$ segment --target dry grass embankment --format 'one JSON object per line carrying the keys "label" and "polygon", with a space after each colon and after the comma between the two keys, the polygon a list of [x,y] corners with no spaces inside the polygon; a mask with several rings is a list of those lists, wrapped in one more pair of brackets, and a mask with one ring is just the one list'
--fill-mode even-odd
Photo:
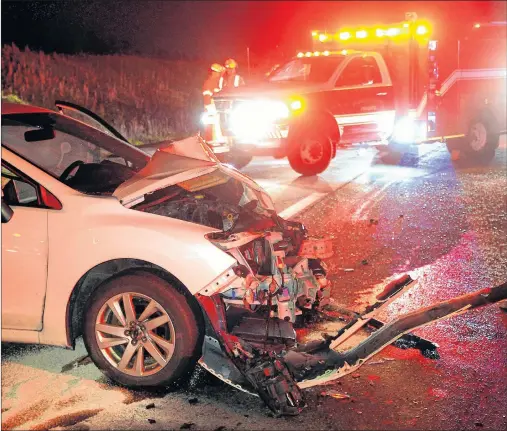
{"label": "dry grass embankment", "polygon": [[79,104],[93,111],[115,126],[121,133],[134,143],[148,143],[187,136],[197,130],[199,115],[202,108],[201,88],[207,72],[207,64],[195,62],[173,61],[125,55],[75,55],[47,54],[20,49],[14,45],[3,45],[2,50],[2,97],[26,102],[53,109],[55,100],[63,100]]}

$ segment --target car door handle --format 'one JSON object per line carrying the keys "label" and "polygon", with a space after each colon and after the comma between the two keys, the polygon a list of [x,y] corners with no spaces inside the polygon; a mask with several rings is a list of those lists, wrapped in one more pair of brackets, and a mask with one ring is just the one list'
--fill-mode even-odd
{"label": "car door handle", "polygon": [[387,92],[381,92],[376,94],[378,96],[386,96],[387,94]]}

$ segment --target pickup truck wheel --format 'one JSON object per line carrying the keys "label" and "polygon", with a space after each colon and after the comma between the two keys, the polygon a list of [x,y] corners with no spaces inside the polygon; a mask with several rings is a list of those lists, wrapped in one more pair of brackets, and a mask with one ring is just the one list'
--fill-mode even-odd
{"label": "pickup truck wheel", "polygon": [[303,131],[299,136],[289,143],[288,157],[289,163],[293,170],[304,176],[310,176],[317,175],[326,170],[330,163],[333,156],[333,151],[331,139],[326,133],[315,129]]}
{"label": "pickup truck wheel", "polygon": [[492,122],[487,118],[476,118],[470,124],[466,136],[461,142],[461,150],[465,159],[481,163],[486,163],[490,161],[494,158],[495,152],[499,145],[499,135],[494,132]]}
{"label": "pickup truck wheel", "polygon": [[249,164],[254,157],[243,151],[236,150],[226,153],[218,154],[217,156],[219,160],[223,163],[229,164],[233,166],[237,169],[241,169]]}
{"label": "pickup truck wheel", "polygon": [[107,281],[97,289],[88,302],[85,315],[83,339],[90,356],[97,367],[113,381],[129,387],[148,387],[167,386],[186,376],[194,369],[201,344],[200,330],[195,316],[184,295],[176,290],[171,284],[148,272],[143,271],[119,276]]}

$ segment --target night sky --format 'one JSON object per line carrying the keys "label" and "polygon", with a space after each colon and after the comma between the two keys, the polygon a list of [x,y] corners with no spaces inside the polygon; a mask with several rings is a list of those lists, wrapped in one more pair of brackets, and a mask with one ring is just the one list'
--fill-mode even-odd
{"label": "night sky", "polygon": [[27,45],[32,49],[63,53],[89,52],[94,53],[108,53],[123,52],[171,58],[185,58],[223,61],[227,56],[242,58],[248,45],[252,56],[263,56],[275,51],[292,55],[296,49],[304,49],[310,38],[310,31],[315,28],[335,29],[342,25],[402,21],[406,11],[415,11],[422,17],[429,19],[437,26],[447,26],[457,22],[497,21],[506,20],[506,3],[502,1],[448,2],[360,2],[354,1],[332,2],[209,1],[159,1],[145,0],[63,1],[2,1],[2,44],[14,42],[20,47]]}

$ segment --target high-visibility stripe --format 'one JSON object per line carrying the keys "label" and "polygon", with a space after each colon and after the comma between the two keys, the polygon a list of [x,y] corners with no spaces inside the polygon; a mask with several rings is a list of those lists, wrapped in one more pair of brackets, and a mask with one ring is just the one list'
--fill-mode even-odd
{"label": "high-visibility stripe", "polygon": [[223,87],[224,78],[222,77],[220,77],[219,81],[219,85],[218,86],[220,91]]}
{"label": "high-visibility stripe", "polygon": [[452,86],[456,82],[460,80],[482,80],[490,78],[503,78],[507,77],[507,69],[493,68],[491,69],[458,69],[453,71],[442,84],[440,90],[440,96],[443,96]]}
{"label": "high-visibility stripe", "polygon": [[371,123],[377,123],[385,121],[394,121],[395,113],[394,109],[391,111],[381,111],[370,113],[359,113],[355,114],[339,115],[335,116],[337,123],[342,126],[359,125]]}
{"label": "high-visibility stripe", "polygon": [[214,95],[213,94],[213,92],[209,90],[205,90],[204,92],[203,90],[203,94],[202,92],[203,96],[209,95],[210,96]]}
{"label": "high-visibility stripe", "polygon": [[234,87],[238,87],[240,82],[240,77],[239,75],[235,75],[234,80]]}

